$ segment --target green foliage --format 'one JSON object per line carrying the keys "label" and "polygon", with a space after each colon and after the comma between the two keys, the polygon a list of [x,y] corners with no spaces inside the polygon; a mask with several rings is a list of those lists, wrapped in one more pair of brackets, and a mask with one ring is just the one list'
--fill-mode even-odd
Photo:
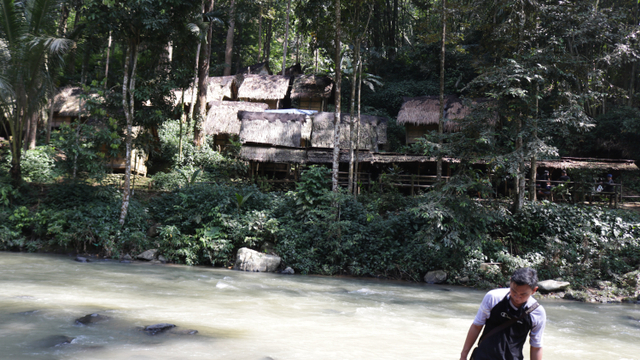
{"label": "green foliage", "polygon": [[109,149],[113,145],[116,149],[118,148],[119,138],[112,128],[116,125],[115,121],[111,121],[111,125],[107,128],[99,128],[94,126],[76,122],[72,124],[62,124],[59,130],[52,134],[52,144],[61,155],[56,158],[57,167],[66,174],[69,179],[78,176],[96,178],[100,178],[105,175],[106,169],[105,165],[106,161],[105,153],[100,150],[101,145],[105,145]]}
{"label": "green foliage", "polygon": [[314,201],[316,201],[324,196],[329,187],[330,181],[329,177],[331,173],[330,169],[320,166],[312,165],[302,171],[299,182],[296,184],[299,197],[298,198],[297,205],[302,205],[304,209],[314,205]]}

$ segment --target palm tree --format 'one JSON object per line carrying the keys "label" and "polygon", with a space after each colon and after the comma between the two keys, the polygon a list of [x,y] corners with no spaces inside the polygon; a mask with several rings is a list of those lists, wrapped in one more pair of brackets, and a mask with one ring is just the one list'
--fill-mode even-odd
{"label": "palm tree", "polygon": [[53,36],[56,32],[55,20],[60,0],[0,0],[0,98],[1,120],[5,129],[11,136],[10,144],[12,157],[10,174],[14,183],[21,183],[21,170],[20,163],[23,144],[34,147],[38,113],[46,103],[47,95],[52,96],[50,83],[52,74],[62,63],[61,55],[67,50],[71,41]]}

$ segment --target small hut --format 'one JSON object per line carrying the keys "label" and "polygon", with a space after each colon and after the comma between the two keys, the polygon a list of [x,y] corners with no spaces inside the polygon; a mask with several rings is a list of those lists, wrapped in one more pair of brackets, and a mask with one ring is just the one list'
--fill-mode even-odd
{"label": "small hut", "polygon": [[[439,96],[421,96],[423,97],[403,98],[404,101],[397,118],[397,123],[405,125],[406,131],[406,144],[415,143],[420,138],[430,131],[437,131],[440,117],[440,105]],[[461,99],[454,95],[447,95],[445,98],[445,105],[444,109],[445,115],[444,132],[452,132],[458,130],[460,125],[454,120],[461,119],[470,114],[471,109],[463,104]]]}
{"label": "small hut", "polygon": [[270,109],[278,109],[282,108],[283,102],[289,99],[289,93],[290,77],[278,75],[245,75],[244,80],[238,91],[238,98],[242,101],[267,103]]}
{"label": "small hut", "polygon": [[308,116],[304,114],[296,114],[276,112],[253,112],[239,111],[238,118],[242,123],[240,131],[240,141],[244,144],[250,143],[255,144],[260,144],[272,146],[282,146],[296,148],[301,148],[303,137],[308,140],[310,133],[311,124]]}
{"label": "small hut", "polygon": [[[384,145],[386,142],[387,119],[375,116],[362,115],[360,118],[360,124],[359,137],[357,141],[357,147],[362,150],[367,150],[377,152],[380,145]],[[333,124],[335,113],[324,112],[326,113],[318,113],[313,120],[313,126],[311,140],[311,146],[314,148],[332,148],[334,145],[334,126]],[[350,146],[350,116],[345,114],[341,114],[340,133],[340,149],[348,149]],[[357,124],[353,131],[357,131]]]}
{"label": "small hut", "polygon": [[297,108],[302,109],[316,110],[321,112],[326,110],[326,106],[332,94],[333,86],[333,81],[329,77],[312,75],[299,75],[294,77],[292,86],[291,95],[291,100],[297,100]]}
{"label": "small hut", "polygon": [[260,112],[267,109],[268,105],[264,103],[257,103],[230,101],[213,101],[208,103],[208,109],[207,117],[203,125],[203,130],[205,134],[214,136],[214,143],[218,146],[223,147],[227,145],[231,136],[238,136],[240,133],[241,123],[238,117],[238,111]]}
{"label": "small hut", "polygon": [[[81,110],[81,96],[83,93],[82,87],[65,87],[58,91],[54,98],[53,111],[53,115],[51,123],[52,128],[59,128],[64,123],[70,124],[71,123],[80,116]],[[86,117],[86,114],[82,115]]]}

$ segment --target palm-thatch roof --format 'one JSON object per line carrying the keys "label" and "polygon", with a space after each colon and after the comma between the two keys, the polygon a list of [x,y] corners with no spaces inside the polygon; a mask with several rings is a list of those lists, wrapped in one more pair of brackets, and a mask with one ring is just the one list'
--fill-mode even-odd
{"label": "palm-thatch roof", "polygon": [[238,118],[241,122],[240,139],[241,143],[254,143],[271,145],[276,146],[299,147],[301,146],[303,124],[308,122],[308,115],[300,114],[254,112],[239,111]]}
{"label": "palm-thatch roof", "polygon": [[292,99],[303,98],[321,98],[326,99],[331,98],[333,86],[333,80],[330,78],[325,76],[307,75],[299,75],[294,77],[292,86],[291,95],[290,95]]}
{"label": "palm-thatch roof", "polygon": [[[57,93],[54,98],[54,114],[58,116],[69,117],[75,117],[80,115],[81,109],[80,111],[81,106],[84,107],[84,101],[81,105],[81,97],[84,93],[82,88],[69,86],[61,89]],[[96,94],[89,95],[93,97],[99,96]]]}
{"label": "palm-thatch roof", "polygon": [[[233,100],[237,99],[237,89],[241,81],[234,76],[222,76],[218,77],[208,77],[206,81],[207,89],[207,102],[226,100],[224,99]],[[184,100],[185,104],[190,104],[193,97],[193,87],[184,90]],[[182,95],[182,89],[174,89],[172,90],[175,100],[174,106],[180,103]]]}
{"label": "palm-thatch roof", "polygon": [[[361,115],[359,136],[357,143],[359,149],[376,150],[378,144],[382,144],[386,143],[386,134],[387,120],[381,117]],[[334,127],[333,123],[335,114],[333,113],[323,112],[325,113],[319,113],[314,116],[311,142],[311,146],[317,148],[332,148],[334,144]],[[350,148],[350,116],[345,114],[341,114],[340,133],[340,148]]]}
{"label": "palm-thatch roof", "polygon": [[243,111],[260,112],[267,109],[269,105],[262,103],[227,101],[213,101],[208,103],[209,107],[207,117],[203,125],[203,132],[208,135],[229,134],[239,135],[242,124],[238,118],[238,112]]}
{"label": "palm-thatch roof", "polygon": [[561,157],[563,158],[550,160],[538,160],[538,167],[542,168],[561,169],[582,169],[607,170],[622,170],[631,171],[638,170],[638,168],[633,160],[619,159],[607,159],[587,158],[565,157]]}
{"label": "palm-thatch roof", "polygon": [[[402,124],[424,125],[438,124],[440,117],[440,105],[439,96],[422,96],[411,98],[403,98],[404,101],[397,117],[397,123]],[[471,108],[464,105],[461,99],[454,95],[447,95],[445,98],[445,105],[444,109],[445,115],[444,131],[454,131],[458,129],[458,123],[454,121],[449,121],[463,118],[471,113]],[[485,100],[473,100],[476,102]]]}
{"label": "palm-thatch roof", "polygon": [[286,97],[289,89],[290,77],[278,75],[245,75],[244,80],[238,91],[238,98],[242,99],[257,100],[280,100]]}

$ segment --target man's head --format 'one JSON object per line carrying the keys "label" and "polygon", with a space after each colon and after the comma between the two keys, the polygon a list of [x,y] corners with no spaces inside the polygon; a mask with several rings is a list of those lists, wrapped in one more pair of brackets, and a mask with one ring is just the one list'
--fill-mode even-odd
{"label": "man's head", "polygon": [[562,170],[562,175],[567,175],[567,174],[566,170]]}
{"label": "man's head", "polygon": [[549,171],[548,170],[544,170],[544,174],[547,175],[549,174]]}
{"label": "man's head", "polygon": [[612,178],[612,174],[607,174],[607,178],[610,179]]}
{"label": "man's head", "polygon": [[510,299],[514,306],[519,307],[526,303],[531,295],[532,295],[537,291],[538,287],[537,285],[538,281],[536,270],[529,268],[520,268],[514,272],[510,280]]}

